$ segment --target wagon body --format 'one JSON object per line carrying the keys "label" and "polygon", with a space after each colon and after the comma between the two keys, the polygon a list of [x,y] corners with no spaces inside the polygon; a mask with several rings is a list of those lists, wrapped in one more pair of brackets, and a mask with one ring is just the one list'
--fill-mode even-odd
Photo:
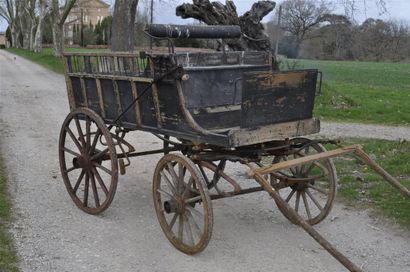
{"label": "wagon body", "polygon": [[[98,53],[100,54],[76,53],[64,54],[66,79],[70,108],[87,107],[99,114],[109,124],[130,105],[145,89],[150,89],[121,117],[121,125],[128,130],[142,130],[174,137],[181,139],[225,147],[236,147],[319,132],[319,121],[312,118],[312,113],[318,70],[306,70],[283,72],[272,71],[269,52],[219,52],[217,53],[182,53],[154,55],[146,54]],[[155,79],[177,67],[181,67],[177,76],[173,73],[158,82]]]}

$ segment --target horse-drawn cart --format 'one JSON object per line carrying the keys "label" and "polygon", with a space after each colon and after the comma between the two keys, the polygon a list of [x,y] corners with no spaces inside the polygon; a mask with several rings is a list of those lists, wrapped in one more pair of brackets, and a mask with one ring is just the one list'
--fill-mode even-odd
{"label": "horse-drawn cart", "polygon": [[[171,50],[167,54],[142,53],[70,53],[64,55],[65,73],[70,111],[62,126],[59,145],[60,166],[65,185],[71,198],[80,209],[91,214],[98,214],[110,206],[116,191],[119,172],[124,175],[132,157],[162,153],[153,175],[153,200],[160,225],[167,238],[177,249],[189,254],[197,253],[206,247],[211,237],[213,223],[212,200],[260,191],[265,191],[272,196],[280,211],[292,222],[301,226],[336,258],[352,271],[361,271],[317,233],[311,226],[320,222],[329,214],[336,193],[337,179],[335,168],[331,158],[350,153],[360,158],[405,195],[410,197],[410,192],[376,164],[357,145],[326,151],[322,144],[336,142],[324,140],[311,140],[302,136],[318,133],[320,129],[319,121],[312,117],[318,74],[318,70],[304,70],[281,72],[272,70],[272,58],[267,52],[175,53]],[[218,38],[233,38],[241,34],[237,27],[204,27],[189,31],[168,26],[163,34],[153,29],[149,34],[163,37],[192,36],[217,38],[211,34],[219,31]],[[125,139],[128,133],[136,130],[150,132],[163,141],[163,148],[156,150],[138,151]],[[228,162],[236,162],[245,166],[249,175],[257,182],[250,187],[237,181],[225,171]]]}

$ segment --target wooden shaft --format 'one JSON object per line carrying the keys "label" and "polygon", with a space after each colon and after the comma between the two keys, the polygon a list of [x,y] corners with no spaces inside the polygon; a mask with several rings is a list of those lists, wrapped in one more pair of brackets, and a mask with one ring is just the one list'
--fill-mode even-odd
{"label": "wooden shaft", "polygon": [[301,227],[315,240],[324,248],[336,259],[344,266],[350,271],[355,272],[362,272],[362,270],[334,247],[297,213],[287,202],[283,200],[279,193],[270,186],[268,181],[258,172],[254,170],[255,173],[254,178],[275,201],[280,208],[286,210],[286,213],[290,216],[292,220],[296,220]]}
{"label": "wooden shaft", "polygon": [[322,159],[327,159],[355,152],[355,150],[360,149],[360,145],[353,145],[333,150],[319,153],[312,155],[302,157],[288,161],[284,161],[276,163],[272,165],[259,168],[254,170],[255,173],[262,174],[267,174],[281,170],[296,166],[315,161]]}
{"label": "wooden shaft", "polygon": [[357,148],[354,153],[354,154],[377,173],[381,176],[390,184],[394,187],[404,196],[410,199],[410,191],[404,186],[395,178],[388,173],[379,165],[366,154],[361,148]]}

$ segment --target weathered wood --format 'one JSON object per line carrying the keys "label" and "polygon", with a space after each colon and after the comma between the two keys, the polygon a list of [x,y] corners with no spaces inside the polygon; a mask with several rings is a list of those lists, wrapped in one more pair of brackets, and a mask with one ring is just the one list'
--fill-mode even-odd
{"label": "weathered wood", "polygon": [[[136,101],[135,104],[135,113],[136,117],[137,125],[141,126],[142,122],[141,121],[141,114],[140,110],[139,101]],[[135,82],[131,82],[131,85],[133,97],[135,100],[138,96],[138,90]]]}
{"label": "weathered wood", "polygon": [[232,128],[228,135],[229,137],[230,145],[235,147],[240,146],[248,145],[270,141],[275,140],[279,140],[292,137],[314,134],[320,132],[320,124],[319,120],[315,119],[308,119],[306,120],[302,120],[275,124],[262,126],[258,128],[252,129],[246,129]]}
{"label": "weathered wood", "polygon": [[277,204],[281,209],[286,211],[286,214],[291,217],[291,219],[298,223],[304,230],[324,248],[336,259],[345,267],[350,271],[355,272],[362,272],[363,270],[356,265],[340,252],[321,235],[308,223],[281,197],[278,191],[276,191],[264,177],[262,172],[257,169],[252,168],[252,166],[248,165],[251,172],[255,172],[254,178],[269,195],[274,199]]}
{"label": "weathered wood", "polygon": [[157,122],[157,127],[160,128],[162,127],[162,121],[161,117],[160,104],[158,96],[158,91],[157,84],[154,83],[151,88],[152,88],[152,94],[154,106],[155,114]]}
{"label": "weathered wood", "polygon": [[225,41],[226,43],[231,49],[239,51],[255,50],[266,51],[271,49],[269,38],[263,32],[264,28],[261,22],[262,19],[274,9],[276,3],[272,1],[259,1],[253,4],[251,9],[243,15],[239,17],[237,13],[235,4],[231,1],[226,1],[225,5],[217,1],[211,2],[208,0],[194,0],[192,4],[183,4],[176,7],[176,15],[184,18],[193,18],[201,21],[209,25],[240,25],[243,36],[239,39],[230,39]]}
{"label": "weathered wood", "polygon": [[64,73],[66,85],[68,99],[69,101],[70,110],[73,110],[76,106],[75,97],[74,99],[73,88],[72,83],[69,75],[70,69],[69,61],[68,57],[63,57],[64,69]]}
{"label": "weathered wood", "polygon": [[102,92],[101,83],[100,79],[96,78],[95,80],[96,82],[96,86],[99,99],[99,105],[101,112],[102,117],[105,118],[106,118],[105,108],[104,105],[104,100]]}
{"label": "weathered wood", "polygon": [[359,145],[352,145],[350,146],[344,147],[337,149],[319,153],[312,155],[302,157],[295,159],[291,159],[293,160],[279,162],[272,165],[259,168],[254,171],[263,175],[271,173],[290,168],[311,162],[323,159],[327,159],[355,152],[357,149],[361,149]]}
{"label": "weathered wood", "polygon": [[277,72],[267,71],[243,73],[242,101],[241,122],[241,127],[255,127],[268,124],[278,123],[312,118],[318,70],[305,70],[301,71]]}

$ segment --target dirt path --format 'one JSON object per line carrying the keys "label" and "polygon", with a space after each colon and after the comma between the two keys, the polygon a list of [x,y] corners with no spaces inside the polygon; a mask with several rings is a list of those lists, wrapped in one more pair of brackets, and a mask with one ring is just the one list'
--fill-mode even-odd
{"label": "dirt path", "polygon": [[410,127],[387,126],[377,125],[364,124],[344,123],[335,123],[321,122],[321,134],[330,137],[348,137],[369,138],[373,139],[398,140],[403,140],[410,141]]}
{"label": "dirt path", "polygon": [[[159,156],[147,156],[133,161],[127,175],[120,177],[119,186],[116,196],[110,208],[100,216],[92,216],[84,213],[75,207],[64,188],[59,172],[57,146],[60,127],[68,111],[68,107],[63,77],[21,58],[0,50],[0,125],[2,156],[6,164],[16,220],[12,228],[21,262],[22,271],[32,272],[63,271],[119,271],[307,271],[345,271],[345,269],[303,231],[290,223],[282,216],[266,193],[258,193],[214,202],[214,231],[210,244],[204,252],[195,256],[187,256],[174,249],[166,239],[159,227],[154,211],[151,194],[151,180],[154,168]],[[359,211],[337,203],[330,216],[316,228],[358,265],[369,271],[408,271],[410,264],[410,239],[409,234],[392,225],[386,226],[380,223],[365,211]],[[136,147],[142,149],[158,147],[160,142],[149,134],[136,132],[133,137]],[[234,168],[238,175],[244,174],[241,169]]]}

